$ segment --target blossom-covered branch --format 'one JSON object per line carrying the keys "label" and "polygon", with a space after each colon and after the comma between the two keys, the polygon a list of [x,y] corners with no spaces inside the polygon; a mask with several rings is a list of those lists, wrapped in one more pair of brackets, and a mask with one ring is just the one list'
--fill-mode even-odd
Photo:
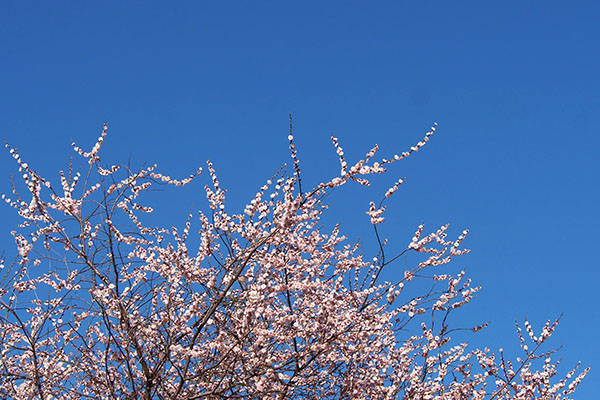
{"label": "blossom-covered branch", "polygon": [[[369,186],[369,175],[385,173],[388,166],[422,148],[435,131],[435,125],[410,151],[376,161],[377,146],[352,165],[336,137],[331,137],[341,165],[340,173],[304,192],[300,186],[300,167],[290,120],[289,141],[294,170],[289,174],[281,170],[264,184],[240,212],[230,211],[214,165],[208,161],[207,208],[189,216],[182,226],[150,226],[145,215],[159,211],[141,201],[155,185],[187,186],[200,175],[202,169],[180,180],[158,172],[156,164],[135,172],[122,165],[102,165],[100,153],[109,131],[106,124],[90,152],[73,145],[83,163],[75,173],[72,161],[55,184],[23,161],[18,151],[7,145],[25,185],[2,197],[24,220],[13,234],[17,252],[13,262],[1,261],[4,277],[0,286],[0,397],[19,399],[138,399],[567,399],[588,371],[571,370],[564,379],[555,380],[558,362],[550,360],[554,351],[541,348],[559,322],[548,322],[538,334],[525,321],[526,336],[518,329],[523,357],[507,361],[503,351],[478,350],[452,340],[447,316],[473,299],[478,290],[462,272],[455,275],[442,271],[444,265],[469,251],[462,248],[468,230],[451,239],[448,224],[427,234],[422,224],[405,246],[386,258],[385,243],[378,229],[384,221],[384,200],[395,194],[403,180],[397,180],[378,205],[373,201],[368,211],[380,250],[374,257],[363,256],[362,249],[342,235],[338,226],[326,231],[320,221],[328,206],[322,200],[332,189],[353,181]],[[416,259],[398,282],[381,281],[381,271],[410,251]],[[424,280],[431,282],[431,289],[416,295],[409,289]],[[469,328],[474,332],[484,329],[486,323]]]}

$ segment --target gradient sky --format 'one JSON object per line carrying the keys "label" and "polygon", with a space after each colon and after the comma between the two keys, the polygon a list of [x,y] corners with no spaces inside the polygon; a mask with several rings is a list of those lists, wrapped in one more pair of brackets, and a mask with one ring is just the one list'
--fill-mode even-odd
{"label": "gradient sky", "polygon": [[[388,203],[387,220],[381,232],[400,248],[408,243],[417,225],[424,221],[431,230],[449,221],[454,236],[466,228],[472,230],[466,244],[473,252],[457,261],[483,290],[475,301],[461,311],[457,321],[473,325],[490,320],[491,326],[472,339],[475,344],[518,349],[513,320],[527,315],[538,330],[546,319],[565,314],[550,345],[563,345],[563,372],[580,360],[593,368],[574,398],[595,400],[600,392],[600,317],[598,300],[600,204],[599,132],[594,120],[600,110],[599,3],[590,1],[465,2],[313,2],[157,2],[8,2],[0,4],[0,118],[3,138],[19,148],[24,159],[45,175],[67,166],[71,140],[90,148],[107,120],[111,129],[103,152],[106,163],[155,163],[170,176],[186,176],[210,157],[229,196],[228,204],[238,211],[289,156],[287,148],[288,113],[292,111],[304,185],[311,186],[339,172],[338,162],[328,136],[335,131],[349,160],[355,160],[378,142],[383,157],[405,150],[416,143],[435,121],[440,128],[426,147],[376,181],[371,192],[351,186],[332,195],[331,221],[339,220],[350,239],[360,237],[369,250],[374,240],[366,212],[369,200],[378,200],[397,177],[406,176],[405,184]],[[162,224],[182,224],[191,205],[202,203],[204,181],[187,188],[178,195],[164,194]],[[15,251],[9,232],[18,221],[7,206],[0,208],[0,248]],[[0,192],[10,192],[10,174],[17,170],[7,153],[0,157]],[[388,278],[404,271],[400,265]]]}

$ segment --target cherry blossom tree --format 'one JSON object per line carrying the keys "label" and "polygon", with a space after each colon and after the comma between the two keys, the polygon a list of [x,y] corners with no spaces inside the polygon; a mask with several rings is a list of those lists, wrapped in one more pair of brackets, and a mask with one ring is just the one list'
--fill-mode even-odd
{"label": "cherry blossom tree", "polygon": [[[483,399],[567,399],[588,371],[576,372],[578,366],[559,379],[553,350],[544,346],[559,321],[548,321],[537,334],[527,321],[516,326],[522,355],[510,361],[502,352],[471,348],[465,343],[453,342],[447,316],[473,299],[478,290],[463,273],[451,274],[443,266],[468,251],[462,248],[468,230],[451,239],[448,225],[430,231],[422,224],[404,248],[389,250],[378,229],[383,220],[384,202],[397,191],[403,180],[399,180],[368,210],[378,251],[367,258],[359,245],[343,236],[338,225],[326,231],[321,220],[328,207],[324,197],[337,187],[353,182],[369,187],[369,178],[418,151],[433,136],[435,125],[411,150],[376,161],[377,145],[356,162],[349,163],[336,136],[331,138],[340,163],[340,173],[304,192],[290,120],[289,146],[294,166],[288,174],[284,168],[262,186],[243,210],[237,213],[226,208],[225,192],[210,161],[207,166],[206,210],[193,212],[180,226],[154,227],[144,222],[154,210],[140,201],[153,185],[189,185],[201,170],[180,181],[158,172],[155,165],[135,171],[120,165],[103,165],[99,154],[108,131],[106,124],[94,147],[87,152],[73,144],[77,159],[52,182],[23,160],[17,150],[6,145],[16,162],[24,184],[13,182],[12,194],[1,197],[22,216],[22,223],[12,233],[19,254],[11,261],[3,260],[0,290],[0,397],[18,399]],[[415,259],[398,282],[383,281],[381,271],[409,252]],[[410,289],[429,281],[431,289],[415,296]],[[475,332],[485,328],[485,324],[470,328]]]}

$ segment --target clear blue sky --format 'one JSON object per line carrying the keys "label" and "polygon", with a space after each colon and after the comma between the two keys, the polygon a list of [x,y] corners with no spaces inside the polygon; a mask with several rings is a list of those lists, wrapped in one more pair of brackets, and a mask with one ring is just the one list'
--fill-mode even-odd
{"label": "clear blue sky", "polygon": [[[415,157],[394,168],[388,177],[377,181],[372,194],[350,187],[331,198],[342,203],[332,210],[331,218],[343,219],[346,234],[373,242],[366,211],[369,200],[378,200],[395,177],[408,177],[389,205],[383,233],[399,246],[405,245],[421,220],[432,228],[451,221],[453,234],[472,229],[467,244],[474,252],[458,262],[484,291],[459,317],[470,322],[492,321],[492,325],[475,339],[492,347],[517,348],[513,318],[529,317],[537,328],[548,318],[565,315],[551,345],[563,345],[564,367],[581,360],[593,368],[575,398],[596,399],[600,389],[598,262],[600,142],[595,118],[600,112],[599,4],[591,1],[483,2],[289,2],[61,2],[3,2],[0,6],[0,102],[2,134],[40,172],[65,168],[72,139],[86,148],[93,144],[104,121],[109,121],[111,133],[104,150],[106,162],[157,163],[170,176],[185,176],[209,158],[214,162],[233,208],[240,207],[281,164],[290,160],[287,148],[287,114],[293,112],[305,186],[340,170],[328,136],[334,131],[351,159],[356,159],[377,142],[387,156],[412,146],[435,120],[439,123],[438,135]],[[191,204],[202,204],[202,182],[170,198],[164,220],[166,224],[181,223]],[[8,207],[1,207],[1,248],[13,248],[8,232],[16,221]],[[17,171],[7,153],[0,158],[2,192],[10,191],[9,174]]]}

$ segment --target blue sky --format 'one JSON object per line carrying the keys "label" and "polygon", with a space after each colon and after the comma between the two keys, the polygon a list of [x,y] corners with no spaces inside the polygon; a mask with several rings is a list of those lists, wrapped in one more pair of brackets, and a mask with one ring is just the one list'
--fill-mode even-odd
{"label": "blue sky", "polygon": [[[0,6],[0,101],[2,134],[36,169],[47,173],[66,167],[72,139],[86,148],[92,145],[106,120],[111,132],[104,149],[106,162],[157,163],[170,176],[185,176],[211,158],[228,193],[230,207],[239,209],[282,163],[290,161],[287,146],[287,113],[293,114],[304,185],[315,184],[340,170],[328,136],[335,131],[350,160],[360,157],[376,142],[385,156],[405,150],[418,141],[435,120],[439,131],[425,148],[375,182],[372,193],[352,187],[336,193],[330,218],[341,220],[346,234],[373,243],[368,217],[364,214],[370,200],[378,200],[395,178],[406,176],[405,184],[389,202],[384,234],[403,247],[422,220],[432,229],[449,221],[455,234],[469,227],[472,253],[457,262],[483,289],[477,300],[462,311],[461,321],[493,323],[473,341],[492,347],[518,348],[513,319],[528,316],[536,327],[565,312],[552,344],[563,345],[564,368],[581,360],[593,368],[575,398],[592,400],[600,390],[598,333],[600,326],[598,291],[599,166],[600,140],[594,118],[600,110],[600,57],[598,49],[600,7],[597,2],[403,2],[130,2],[3,2]],[[202,204],[203,184],[197,184],[176,195],[165,194],[164,224],[182,223],[191,204]],[[13,248],[8,232],[17,221],[6,206],[1,208],[0,216],[6,227],[0,235],[1,248]],[[17,172],[8,154],[0,158],[2,192],[10,191],[10,174]]]}

